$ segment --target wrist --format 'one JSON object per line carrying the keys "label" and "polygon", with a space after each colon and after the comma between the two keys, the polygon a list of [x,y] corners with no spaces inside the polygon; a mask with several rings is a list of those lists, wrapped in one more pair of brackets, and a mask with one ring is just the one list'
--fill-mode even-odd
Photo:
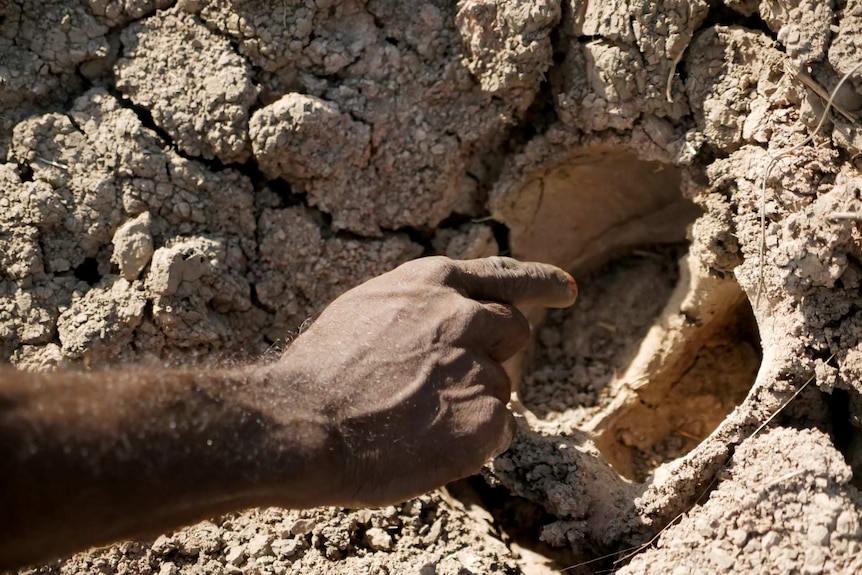
{"label": "wrist", "polygon": [[251,401],[254,406],[253,410],[262,414],[267,430],[259,463],[268,504],[294,508],[306,508],[345,503],[344,465],[348,456],[348,450],[336,421],[326,415],[325,407],[320,400],[298,390],[316,389],[314,385],[304,385],[307,375],[292,369],[288,362],[283,359],[277,363],[251,368],[245,377],[252,382],[245,389],[243,401]]}

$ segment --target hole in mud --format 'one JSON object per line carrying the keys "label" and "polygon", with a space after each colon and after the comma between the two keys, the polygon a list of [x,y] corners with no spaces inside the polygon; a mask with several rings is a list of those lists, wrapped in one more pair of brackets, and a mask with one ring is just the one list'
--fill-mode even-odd
{"label": "hole in mud", "polygon": [[862,423],[852,415],[855,410],[853,395],[842,389],[833,389],[831,394],[824,394],[827,408],[829,413],[827,418],[830,425],[829,433],[832,437],[835,446],[842,454],[846,462],[851,468],[853,475],[851,482],[857,489],[862,489]]}
{"label": "hole in mud", "polygon": [[613,260],[594,273],[577,279],[581,287],[579,298],[574,307],[568,310],[552,310],[537,333],[536,349],[532,369],[526,375],[520,391],[520,399],[534,414],[547,421],[574,416],[573,409],[579,412],[582,423],[589,419],[591,411],[600,406],[611,385],[621,374],[634,357],[638,344],[646,335],[652,323],[661,311],[679,277],[678,260],[686,252],[684,243],[643,249]]}
{"label": "hole in mud", "polygon": [[[686,254],[685,229],[700,213],[680,192],[682,176],[677,169],[641,160],[629,152],[599,147],[581,150],[528,179],[515,199],[522,203],[518,211],[510,204],[503,220],[509,226],[512,250],[516,257],[551,261],[573,272],[582,290],[574,308],[550,312],[537,332],[532,357],[524,362],[519,398],[548,432],[565,434],[577,429],[589,432],[607,461],[625,478],[643,482],[655,468],[692,450],[744,399],[755,379],[760,363],[759,333],[746,297],[734,279],[715,276]],[[531,316],[536,324],[543,318],[535,310]]]}
{"label": "hole in mud", "polygon": [[32,169],[29,165],[25,164],[18,164],[18,171],[21,182],[30,182],[34,180],[34,173]]}
{"label": "hole in mud", "polygon": [[101,279],[101,275],[99,271],[99,262],[94,258],[87,258],[80,264],[74,268],[74,276],[79,280],[85,281],[91,286],[97,284]]}
{"label": "hole in mud", "polygon": [[509,230],[507,226],[499,222],[490,221],[494,238],[498,246],[499,255],[504,256],[510,256],[511,252],[509,242]]}
{"label": "hole in mud", "polygon": [[678,170],[659,163],[640,160],[634,153],[610,146],[598,145],[576,150],[529,174],[510,192],[494,200],[494,219],[508,226],[511,249],[515,257],[550,262],[581,275],[624,253],[643,245],[682,242],[686,237],[686,228],[700,213],[700,209],[681,195],[681,174]]}
{"label": "hole in mud", "polygon": [[701,26],[701,30],[718,25],[727,26],[737,26],[762,32],[777,41],[777,36],[768,26],[756,10],[747,16],[724,4],[719,4],[713,3],[710,9],[706,19]]}
{"label": "hole in mud", "polygon": [[834,389],[831,394],[825,395],[826,404],[830,412],[829,420],[832,428],[830,430],[835,447],[845,455],[845,459],[848,459],[847,454],[856,431],[851,421],[850,402],[850,395],[846,390],[840,389]]}
{"label": "hole in mud", "polygon": [[[554,310],[538,332],[535,355],[520,390],[521,400],[529,410],[561,431],[578,428],[590,431],[606,459],[620,473],[630,480],[643,481],[658,465],[684,455],[698,445],[744,399],[754,381],[760,362],[759,338],[753,315],[746,302],[737,303],[708,334],[686,334],[702,341],[678,342],[676,329],[666,330],[666,338],[649,337],[663,331],[656,323],[667,323],[667,306],[680,279],[679,262],[687,247],[683,244],[644,248],[613,260],[595,272],[581,279],[580,301],[571,310]],[[650,374],[648,369],[674,353],[667,346],[674,343],[685,348],[666,370]],[[698,318],[676,317],[682,323],[698,322]]]}

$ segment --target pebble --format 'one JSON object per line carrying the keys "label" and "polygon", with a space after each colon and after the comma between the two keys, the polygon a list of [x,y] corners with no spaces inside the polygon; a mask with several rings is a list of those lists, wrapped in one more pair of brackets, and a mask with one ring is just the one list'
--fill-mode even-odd
{"label": "pebble", "polygon": [[762,548],[761,539],[754,537],[750,537],[743,548],[743,554],[750,554],[759,552]]}
{"label": "pebble", "polygon": [[742,548],[748,538],[748,532],[743,529],[736,529],[728,532],[728,535],[732,543],[737,547]]}
{"label": "pebble", "polygon": [[363,509],[357,511],[354,515],[357,522],[361,524],[366,525],[370,523],[373,517],[371,510],[367,509]]}
{"label": "pebble", "polygon": [[159,575],[177,575],[178,569],[173,562],[166,562],[161,565],[159,572]]}
{"label": "pebble", "polygon": [[138,277],[145,266],[150,262],[154,252],[153,240],[150,229],[151,225],[150,213],[146,212],[136,218],[125,223],[115,232],[112,242],[114,246],[111,261],[117,264],[123,277],[129,281],[133,281]]}
{"label": "pebble", "polygon": [[238,546],[233,546],[228,549],[225,556],[227,563],[236,566],[238,566],[245,562],[245,550],[243,546],[237,545]]}
{"label": "pebble", "polygon": [[292,526],[290,529],[290,535],[303,535],[307,533],[311,532],[315,525],[315,523],[308,519],[298,519]]}
{"label": "pebble", "polygon": [[165,535],[161,535],[152,544],[151,548],[154,553],[158,555],[164,555],[177,549],[177,546],[173,539]]}
{"label": "pebble", "polygon": [[724,551],[719,549],[715,549],[709,553],[709,558],[711,561],[719,570],[726,571],[732,568],[734,564],[734,558]]}
{"label": "pebble", "polygon": [[830,537],[829,529],[825,526],[820,524],[815,524],[809,527],[807,535],[808,541],[813,544],[823,546],[828,545]]}
{"label": "pebble", "polygon": [[695,524],[695,530],[697,534],[704,538],[712,538],[714,534],[714,530],[709,524],[708,520],[705,518],[698,518]]}
{"label": "pebble", "polygon": [[296,554],[299,546],[295,539],[291,539],[289,540],[279,540],[272,545],[274,553],[279,557],[291,557]]}
{"label": "pebble", "polygon": [[478,556],[466,550],[456,552],[455,556],[458,562],[462,567],[462,571],[465,570],[471,572],[481,565],[481,561]]}
{"label": "pebble", "polygon": [[260,534],[253,536],[247,545],[246,550],[249,557],[256,558],[266,555],[271,555],[272,551],[270,546],[272,541],[271,535],[263,534]]}
{"label": "pebble", "polygon": [[428,532],[428,533],[423,536],[422,541],[423,545],[428,546],[432,545],[441,540],[441,536],[443,532],[444,522],[443,518],[438,518],[431,527]]}
{"label": "pebble", "polygon": [[763,549],[767,550],[773,547],[780,541],[781,537],[775,531],[769,531],[762,539],[762,543]]}
{"label": "pebble", "polygon": [[844,510],[838,517],[836,523],[836,531],[840,534],[852,536],[858,536],[862,530],[859,520],[855,513],[849,510]]}
{"label": "pebble", "polygon": [[393,543],[392,536],[382,529],[374,527],[369,529],[368,529],[365,535],[366,542],[370,549],[377,551],[390,551],[393,547]]}
{"label": "pebble", "polygon": [[823,568],[826,558],[825,552],[821,548],[813,547],[806,550],[804,564],[802,572],[807,575],[818,575],[823,572]]}

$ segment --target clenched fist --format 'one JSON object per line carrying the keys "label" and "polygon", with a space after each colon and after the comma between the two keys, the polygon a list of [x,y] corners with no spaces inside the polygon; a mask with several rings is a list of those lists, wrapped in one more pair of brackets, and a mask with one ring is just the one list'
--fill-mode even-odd
{"label": "clenched fist", "polygon": [[460,262],[436,256],[409,262],[348,292],[331,304],[305,333],[296,340],[278,363],[261,371],[271,388],[272,403],[288,412],[300,397],[304,408],[321,415],[338,438],[332,445],[334,460],[316,469],[335,480],[332,503],[347,505],[382,505],[406,499],[477,471],[485,461],[507,449],[515,430],[514,418],[506,408],[511,392],[510,380],[500,364],[524,345],[531,331],[528,323],[515,304],[533,304],[560,307],[572,305],[577,291],[572,277],[555,267],[498,257]]}
{"label": "clenched fist", "polygon": [[477,471],[485,461],[507,448],[514,432],[514,421],[506,406],[512,389],[501,364],[526,342],[530,326],[515,306],[523,303],[565,308],[573,303],[578,289],[570,275],[552,266],[497,257],[464,262],[435,257],[412,261],[352,289],[333,302],[275,363],[232,371],[148,371],[29,374],[0,369],[0,545],[0,571],[90,546],[161,531],[226,512],[253,506],[381,505],[403,500]]}

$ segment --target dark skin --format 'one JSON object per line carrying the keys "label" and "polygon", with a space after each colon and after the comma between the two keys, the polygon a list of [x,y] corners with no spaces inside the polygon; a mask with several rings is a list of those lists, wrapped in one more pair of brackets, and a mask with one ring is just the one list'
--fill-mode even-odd
{"label": "dark skin", "polygon": [[35,374],[0,370],[0,570],[16,568],[116,540],[145,537],[223,513],[251,507],[381,506],[408,499],[475,472],[488,460],[508,448],[516,425],[507,407],[512,385],[500,364],[525,344],[531,328],[515,305],[570,306],[578,291],[570,275],[552,266],[496,257],[462,262],[436,257],[416,260],[354,288],[335,300],[275,363],[232,370],[98,372]]}

